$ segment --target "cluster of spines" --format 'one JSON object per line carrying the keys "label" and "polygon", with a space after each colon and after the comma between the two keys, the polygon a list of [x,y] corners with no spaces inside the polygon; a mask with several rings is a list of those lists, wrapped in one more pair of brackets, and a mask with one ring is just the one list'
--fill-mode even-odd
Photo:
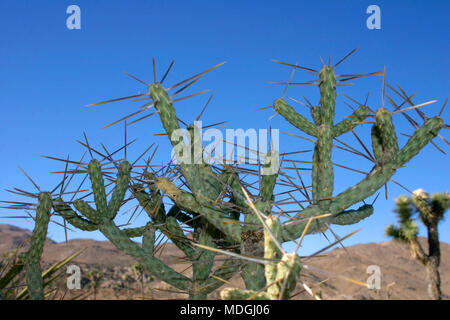
{"label": "cluster of spines", "polygon": [[[211,276],[214,254],[192,246],[191,241],[210,246],[219,240],[230,245],[240,245],[242,251],[249,247],[257,253],[258,247],[249,245],[246,241],[258,241],[261,228],[258,218],[244,200],[243,186],[237,173],[226,166],[218,174],[200,158],[193,163],[181,162],[178,166],[188,191],[179,187],[167,178],[147,175],[150,192],[145,192],[144,186],[130,182],[131,166],[126,160],[119,165],[115,189],[108,204],[100,163],[96,159],[89,162],[88,169],[94,195],[95,209],[82,199],[74,201],[73,205],[80,215],[59,197],[53,201],[53,207],[66,221],[78,228],[87,231],[100,230],[118,247],[132,256],[153,274],[179,289],[189,292],[191,297],[200,299],[223,283]],[[334,138],[350,131],[371,114],[370,108],[361,104],[351,116],[334,125],[337,82],[333,67],[327,65],[318,72],[321,97],[318,106],[311,106],[312,122],[298,113],[282,98],[275,100],[273,106],[277,112],[297,128],[316,139],[313,158],[312,179],[313,200],[311,205],[298,213],[291,222],[283,224],[267,220],[275,229],[280,243],[298,238],[306,227],[308,218],[325,214],[332,215],[309,226],[308,233],[325,230],[329,224],[354,224],[373,213],[373,206],[365,204],[358,209],[348,210],[350,206],[365,199],[389,181],[396,169],[404,165],[435,137],[443,124],[439,117],[427,119],[422,127],[418,128],[403,148],[399,149],[391,115],[384,107],[377,111],[372,129],[372,146],[376,161],[374,168],[360,183],[333,197],[334,180],[333,165],[331,158]],[[146,96],[153,101],[152,105],[148,104],[133,115],[155,106],[161,122],[175,149],[184,143],[182,136],[172,141],[173,133],[180,128],[172,98],[162,84],[167,72],[161,82],[148,83],[148,93],[107,101],[103,103]],[[194,262],[194,274],[192,280],[174,271],[153,256],[156,229],[164,234]],[[298,270],[298,260],[284,254],[280,259],[283,264],[276,268],[264,267],[255,263],[247,263],[241,271],[248,289],[258,290],[265,286],[266,279],[278,278],[290,270]],[[113,221],[124,200],[128,187],[152,220],[145,227],[119,229]],[[254,206],[266,215],[271,214],[278,172],[260,177],[260,193]],[[229,278],[237,269],[236,261],[227,261],[213,275],[223,280]],[[232,190],[229,204],[240,209],[231,211],[219,201],[227,189]],[[195,156],[194,148],[197,128],[194,124],[187,127],[192,144],[187,149]],[[179,223],[184,223],[194,228],[194,240],[187,239]],[[278,295],[280,289],[275,285],[260,297],[264,298],[287,297]],[[217,67],[217,65],[172,87],[191,81],[180,92],[198,80],[201,75]],[[175,203],[167,213],[162,202],[163,193]],[[142,246],[137,245],[129,238],[143,236]],[[238,211],[245,214],[244,224],[239,223],[240,215]],[[285,283],[282,291],[290,286]],[[265,271],[265,280],[260,277]],[[207,263],[199,263],[206,258]]]}
{"label": "cluster of spines", "polygon": [[[191,245],[191,241],[185,235],[178,221],[179,215],[174,213],[178,207],[176,203],[166,214],[160,191],[164,189],[157,183],[158,179],[154,175],[147,173],[146,178],[148,182],[149,194],[141,184],[131,184],[130,172],[132,167],[127,160],[120,163],[113,193],[109,202],[107,201],[103,176],[100,163],[96,159],[92,159],[88,166],[96,208],[92,207],[89,203],[83,200],[77,200],[73,202],[74,207],[80,214],[71,209],[70,205],[57,198],[53,203],[55,210],[71,224],[86,231],[100,230],[116,247],[130,255],[135,259],[150,273],[178,289],[188,293],[190,298],[197,299],[203,298],[222,284],[221,280],[211,279],[211,274],[218,274],[220,279],[226,280],[237,270],[238,264],[227,262],[220,268],[214,272],[212,263],[214,259],[214,254]],[[158,230],[166,236],[180,249],[193,264],[193,275],[192,280],[177,272],[165,264],[153,255],[155,244],[155,233]],[[129,187],[134,196],[145,210],[152,221],[143,227],[124,229],[119,229],[113,221],[124,200],[125,194]],[[200,225],[196,230],[195,240],[202,244],[213,245],[209,229],[204,225]],[[198,212],[193,204],[189,208],[177,201],[183,209],[189,212]],[[131,238],[143,236],[141,246],[132,241]],[[173,194],[174,199],[180,199]],[[166,179],[161,181],[169,183]],[[175,193],[181,190],[176,189]]]}
{"label": "cluster of spines", "polygon": [[[443,124],[441,117],[435,117],[427,119],[422,127],[418,128],[403,148],[399,148],[391,113],[383,107],[378,110],[375,115],[375,122],[372,127],[372,145],[376,163],[371,172],[360,182],[337,195],[333,196],[334,177],[331,156],[333,139],[351,130],[370,115],[370,108],[363,104],[347,118],[334,125],[336,94],[336,78],[333,67],[324,65],[319,74],[320,79],[319,86],[321,95],[319,105],[311,108],[313,123],[303,116],[299,114],[282,98],[275,100],[273,106],[276,111],[298,129],[316,138],[313,157],[312,176],[312,184],[313,204],[295,216],[298,220],[317,215],[330,213],[334,216],[321,222],[325,229],[325,223],[348,224],[353,224],[368,216],[374,211],[370,205],[365,205],[356,210],[344,211],[353,205],[366,199],[389,181],[397,169],[403,166],[437,135]],[[284,231],[284,241],[296,239],[303,229],[306,223],[294,223],[287,224]],[[319,228],[312,228],[311,233],[321,229]]]}

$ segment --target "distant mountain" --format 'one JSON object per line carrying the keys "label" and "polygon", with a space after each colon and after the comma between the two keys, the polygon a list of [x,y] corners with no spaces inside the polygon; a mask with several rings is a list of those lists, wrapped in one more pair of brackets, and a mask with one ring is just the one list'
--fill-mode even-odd
{"label": "distant mountain", "polygon": [[[303,269],[301,280],[317,295],[326,299],[428,299],[426,288],[425,269],[421,264],[411,258],[407,246],[394,242],[383,242],[357,245],[335,249],[321,256],[304,261],[311,271]],[[57,243],[48,239],[44,250],[43,265],[47,266],[63,259],[81,249],[86,249],[73,263],[79,265],[82,271],[83,279],[82,283],[85,291],[89,290],[89,271],[94,270],[102,271],[103,275],[96,295],[96,299],[134,299],[143,298],[159,299],[186,298],[186,295],[175,293],[173,288],[147,274],[140,278],[134,274],[130,267],[134,264],[134,260],[107,241],[84,240],[84,239],[71,240],[66,243]],[[30,231],[9,225],[0,225],[0,254],[15,249],[31,235]],[[447,300],[450,296],[450,244],[441,243],[441,270],[442,290]],[[161,254],[162,260],[181,273],[188,265],[181,263],[176,263],[182,255],[174,245],[166,244],[156,255]],[[379,266],[381,273],[381,290],[369,290],[363,285],[368,277],[367,268],[373,265]],[[297,294],[293,299],[313,299],[304,289],[303,282],[297,285]],[[237,276],[231,280],[232,285],[242,287],[242,280]],[[65,294],[65,298],[77,295],[76,289]],[[211,299],[217,298],[217,292],[210,296]],[[359,285],[349,279],[358,280]],[[184,273],[189,276],[190,268]],[[94,298],[92,293],[88,299]],[[425,239],[419,239],[423,244]],[[143,280],[145,285],[141,286]]]}

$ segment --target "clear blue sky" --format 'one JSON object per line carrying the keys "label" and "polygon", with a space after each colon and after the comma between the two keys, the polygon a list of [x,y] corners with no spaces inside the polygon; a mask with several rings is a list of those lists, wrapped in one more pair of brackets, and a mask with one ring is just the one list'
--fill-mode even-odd
{"label": "clear blue sky", "polygon": [[[449,92],[449,21],[450,3],[446,1],[182,1],[0,1],[0,117],[1,151],[0,200],[19,200],[3,189],[14,187],[34,190],[17,166],[23,167],[43,189],[52,189],[60,177],[49,172],[64,169],[63,164],[39,157],[45,155],[65,158],[69,152],[72,159],[79,158],[85,149],[74,141],[83,138],[83,130],[97,147],[103,141],[111,150],[122,145],[122,127],[100,128],[120,117],[136,110],[137,105],[130,102],[86,109],[85,104],[136,93],[146,88],[121,73],[126,71],[148,81],[152,79],[152,57],[156,56],[159,77],[173,58],[176,62],[167,82],[172,84],[222,61],[228,62],[200,81],[190,92],[205,89],[218,90],[204,117],[205,124],[231,120],[227,128],[275,128],[295,134],[300,133],[279,116],[268,121],[271,111],[254,112],[256,108],[267,106],[282,94],[282,87],[267,83],[271,81],[287,81],[291,69],[271,62],[275,59],[320,69],[320,57],[335,62],[355,47],[361,48],[337,69],[337,73],[364,73],[386,69],[387,82],[399,84],[410,94],[418,92],[413,101],[419,103],[435,99],[440,101],[423,109],[430,115],[437,114]],[[393,179],[414,190],[420,187],[430,192],[449,190],[449,158],[428,145],[420,154],[397,173]],[[394,198],[406,192],[390,182],[388,200],[381,194],[376,204],[374,215],[355,226],[332,228],[340,237],[358,228],[363,229],[344,244],[386,241],[383,232],[386,225],[396,220],[392,211]],[[129,152],[129,158],[136,158],[150,143],[155,142],[161,145],[156,161],[165,161],[169,155],[166,138],[152,136],[163,129],[156,117],[130,127],[129,136],[139,140]],[[381,81],[377,77],[353,81],[354,86],[339,89],[361,102],[370,90],[369,104],[374,110],[381,106]],[[182,120],[192,120],[200,111],[208,96],[200,96],[176,107]],[[342,169],[336,169],[336,192],[341,191],[357,182],[362,176]],[[66,7],[76,3],[81,9],[81,30],[67,30],[66,25]],[[376,3],[381,9],[381,30],[369,30],[366,26],[366,7]],[[368,162],[344,153],[335,152],[335,162],[367,171],[372,167]],[[310,143],[281,134],[281,151],[286,152],[312,148]],[[291,87],[287,95],[300,99],[304,94],[314,103],[318,102],[317,87]],[[307,237],[301,253],[309,253],[328,244],[321,235]],[[394,117],[398,132],[410,134],[414,131],[400,114]],[[103,239],[101,233],[69,232],[69,238],[88,238]],[[441,239],[450,243],[450,218],[440,225]],[[59,242],[64,239],[63,229],[53,224],[48,235]],[[350,113],[341,95],[337,105],[337,120]],[[1,219],[0,223],[8,223],[31,229],[32,221]],[[293,81],[310,81],[311,76],[298,70]],[[0,209],[0,216],[21,215],[19,211]],[[362,149],[352,135],[345,138],[355,148]],[[370,129],[367,125],[357,132],[367,138]],[[438,139],[436,143],[448,153],[450,148]],[[448,107],[442,117],[450,123],[450,112]],[[299,111],[306,115],[309,110],[299,107]],[[301,159],[310,161],[310,155],[304,154]],[[441,132],[446,138],[450,137],[447,129]],[[400,144],[404,144],[407,138],[399,136]]]}

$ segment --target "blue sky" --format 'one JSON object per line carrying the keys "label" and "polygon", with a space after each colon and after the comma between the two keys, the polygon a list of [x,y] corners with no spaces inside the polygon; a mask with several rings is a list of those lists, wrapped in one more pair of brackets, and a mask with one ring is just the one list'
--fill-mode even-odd
{"label": "blue sky", "polygon": [[[291,69],[270,61],[275,59],[320,69],[320,57],[335,62],[357,46],[359,51],[337,68],[337,73],[364,73],[386,69],[386,80],[393,85],[399,84],[410,94],[418,92],[413,101],[419,103],[437,99],[437,103],[424,107],[427,114],[434,115],[438,113],[449,91],[449,40],[449,1],[171,1],[0,1],[0,34],[2,41],[0,51],[0,133],[3,138],[0,148],[3,172],[0,176],[0,200],[19,200],[3,189],[14,187],[34,189],[17,167],[23,167],[43,189],[52,189],[61,177],[49,172],[64,169],[63,164],[39,157],[44,154],[64,158],[70,153],[71,159],[80,158],[85,149],[74,140],[82,139],[84,130],[95,147],[102,142],[112,150],[124,143],[122,126],[100,129],[105,125],[136,110],[137,104],[129,102],[86,108],[86,104],[141,92],[146,88],[124,75],[123,70],[150,82],[152,78],[152,56],[156,58],[159,78],[172,60],[176,61],[166,83],[173,84],[222,61],[228,62],[197,83],[190,93],[208,88],[217,92],[203,119],[205,124],[229,120],[228,128],[264,129],[270,126],[294,134],[300,133],[279,116],[268,121],[272,111],[253,111],[269,105],[282,94],[283,88],[267,82],[288,80]],[[448,191],[450,178],[449,159],[429,144],[417,157],[397,172],[393,178],[411,190],[422,188],[430,192]],[[348,227],[333,227],[334,231],[341,236],[361,227],[360,232],[344,242],[348,245],[389,240],[382,234],[386,225],[396,220],[392,211],[394,198],[406,192],[391,182],[387,201],[382,193],[376,203],[374,215],[358,224]],[[129,127],[128,136],[139,140],[129,151],[129,158],[134,159],[153,142],[161,145],[155,162],[166,161],[171,153],[165,137],[153,136],[163,129],[157,118],[151,118]],[[360,102],[370,90],[369,104],[374,110],[381,106],[381,82],[379,78],[367,78],[355,81],[353,86],[339,89]],[[177,108],[180,118],[190,121],[199,113],[208,96],[204,95],[179,104]],[[338,193],[361,179],[361,175],[337,168],[335,188]],[[335,152],[335,162],[367,171],[371,169],[371,163],[344,153]],[[81,30],[67,30],[66,25],[66,7],[76,3],[81,9]],[[312,144],[281,134],[280,147],[282,152],[310,149]],[[381,30],[369,30],[366,26],[367,6],[377,4],[381,10]],[[304,95],[314,103],[318,102],[318,89],[314,87],[291,86],[287,95],[299,99]],[[310,253],[329,243],[320,234],[306,238],[301,253]],[[398,132],[412,134],[413,128],[398,114],[394,119]],[[337,121],[349,114],[349,109],[343,102],[348,100],[338,95],[337,108]],[[450,223],[448,219],[440,225],[441,241],[450,242]],[[103,239],[101,233],[69,232],[69,238],[88,238]],[[53,223],[48,235],[57,241],[64,241],[64,231]],[[0,223],[8,223],[31,229],[31,220],[1,219]],[[297,82],[312,80],[311,76],[298,70],[293,79]],[[365,125],[358,132],[368,144],[369,126]],[[20,212],[1,209],[0,216],[20,215]],[[344,138],[353,146],[362,149],[351,134]],[[435,143],[448,153],[450,149],[438,138]],[[442,116],[449,123],[450,116],[448,107]],[[306,115],[308,110],[298,105],[298,111]],[[401,146],[406,142],[405,136],[398,136]],[[310,160],[311,154],[304,154],[299,159]],[[447,130],[440,133],[449,140]]]}

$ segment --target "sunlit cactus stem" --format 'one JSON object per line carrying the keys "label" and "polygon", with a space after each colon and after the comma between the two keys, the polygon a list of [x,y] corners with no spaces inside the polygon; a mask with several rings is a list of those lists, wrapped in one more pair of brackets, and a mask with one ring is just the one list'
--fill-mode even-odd
{"label": "sunlit cactus stem", "polygon": [[44,300],[44,294],[42,272],[40,264],[42,254],[47,235],[47,231],[50,218],[50,213],[52,206],[52,201],[50,193],[46,192],[39,192],[39,202],[36,210],[35,225],[30,241],[30,248],[25,255],[26,276],[26,280],[29,293],[31,300]]}

